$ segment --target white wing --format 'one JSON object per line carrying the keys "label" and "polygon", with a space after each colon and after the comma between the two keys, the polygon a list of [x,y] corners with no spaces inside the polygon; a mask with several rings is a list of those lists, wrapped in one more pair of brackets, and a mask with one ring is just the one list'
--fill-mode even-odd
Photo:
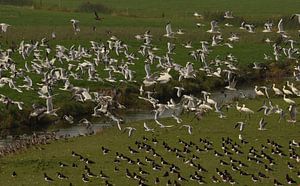
{"label": "white wing", "polygon": [[283,27],[283,19],[280,19],[279,23],[278,24],[278,33],[284,32]]}

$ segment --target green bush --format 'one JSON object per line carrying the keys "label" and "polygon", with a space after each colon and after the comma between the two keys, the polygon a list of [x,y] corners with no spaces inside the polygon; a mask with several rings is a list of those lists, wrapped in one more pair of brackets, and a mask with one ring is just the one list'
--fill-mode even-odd
{"label": "green bush", "polygon": [[112,11],[109,8],[104,5],[99,3],[95,3],[85,2],[86,3],[82,3],[77,9],[77,11],[82,12],[98,12],[103,14],[104,13],[109,13]]}
{"label": "green bush", "polygon": [[0,0],[0,4],[4,5],[8,5],[21,6],[32,6],[33,4],[33,0]]}

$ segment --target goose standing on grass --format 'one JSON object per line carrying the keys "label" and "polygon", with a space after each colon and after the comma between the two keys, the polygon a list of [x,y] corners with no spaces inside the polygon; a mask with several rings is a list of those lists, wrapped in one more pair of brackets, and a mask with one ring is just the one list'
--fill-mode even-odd
{"label": "goose standing on grass", "polygon": [[272,88],[276,96],[277,95],[283,95],[283,93],[280,89],[275,87],[275,83],[273,83]]}
{"label": "goose standing on grass", "polygon": [[257,87],[256,85],[254,89],[256,96],[265,96],[265,95],[262,91],[258,89],[258,85]]}
{"label": "goose standing on grass", "polygon": [[283,94],[284,97],[283,98],[284,101],[289,104],[294,105],[295,103],[295,101],[289,98],[286,98],[286,94]]}
{"label": "goose standing on grass", "polygon": [[283,93],[286,95],[293,95],[292,91],[291,91],[287,89],[286,90],[285,84],[282,89]]}
{"label": "goose standing on grass", "polygon": [[250,114],[254,114],[254,111],[246,107],[245,104],[243,104],[241,109],[239,110],[242,112],[246,114],[246,117],[248,115],[250,119]]}

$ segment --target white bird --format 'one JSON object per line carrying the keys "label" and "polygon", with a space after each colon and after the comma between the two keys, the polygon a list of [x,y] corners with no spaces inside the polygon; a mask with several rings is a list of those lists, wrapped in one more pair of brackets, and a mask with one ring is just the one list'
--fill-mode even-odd
{"label": "white bird", "polygon": [[234,18],[232,14],[232,11],[226,11],[224,17],[226,19],[233,19]]}
{"label": "white bird", "polygon": [[284,29],[283,28],[283,19],[280,19],[280,20],[278,24],[278,29],[277,33],[285,33]]}
{"label": "white bird", "polygon": [[63,118],[71,124],[75,123],[74,122],[74,118],[70,115],[64,115]]}
{"label": "white bird", "polygon": [[178,124],[180,124],[182,121],[182,119],[173,114],[171,116],[175,119]]}
{"label": "white bird", "polygon": [[172,77],[169,73],[169,72],[171,69],[172,68],[168,68],[167,71],[163,72],[161,72],[159,78],[158,76],[157,80],[160,84],[164,84],[168,82],[172,79]]}
{"label": "white bird", "polygon": [[283,95],[283,93],[280,89],[275,87],[275,83],[273,83],[272,88],[276,96],[277,95]]}
{"label": "white bird", "polygon": [[245,112],[243,113],[248,114],[248,115],[250,119],[250,114],[254,114],[254,111],[246,107],[244,103],[242,106],[242,108],[240,108],[240,112]]}
{"label": "white bird", "polygon": [[232,80],[227,83],[229,83],[228,86],[225,86],[225,89],[233,91],[236,91],[236,87],[235,89],[237,81],[236,82],[234,77]]}
{"label": "white bird", "polygon": [[283,99],[286,103],[293,105],[295,104],[295,101],[289,98],[286,98],[286,97],[285,93]]}
{"label": "white bird", "polygon": [[53,96],[49,96],[45,97],[46,99],[46,105],[47,109],[45,113],[46,114],[57,116],[56,112],[59,108],[54,109],[52,100]]}
{"label": "white bird", "polygon": [[177,97],[181,97],[181,94],[184,89],[183,87],[175,87],[173,88],[177,89],[177,94],[176,92]]}
{"label": "white bird", "polygon": [[293,95],[292,91],[289,90],[285,88],[285,84],[282,89],[283,93],[287,95]]}
{"label": "white bird", "polygon": [[173,38],[174,36],[174,32],[172,30],[171,24],[169,21],[166,25],[165,30],[166,30],[166,34],[164,36],[169,38]]}
{"label": "white bird", "polygon": [[1,32],[7,32],[7,28],[11,26],[11,25],[4,23],[0,23],[0,28]]}
{"label": "white bird", "polygon": [[235,126],[234,127],[234,128],[238,128],[239,126],[239,131],[241,131],[241,133],[244,129],[245,122],[239,121],[241,122],[237,122]]}
{"label": "white bird", "polygon": [[211,20],[210,26],[211,24],[211,29],[207,31],[207,32],[216,34],[221,33],[217,30],[218,26],[217,24],[219,23],[215,20],[213,20],[212,22]]}
{"label": "white bird", "polygon": [[295,123],[296,122],[296,118],[297,112],[296,105],[292,104],[294,105],[290,105],[288,109],[288,112],[289,110],[291,120],[288,120],[288,122]]}
{"label": "white bird", "polygon": [[150,64],[149,63],[145,63],[144,68],[146,73],[146,77],[147,79],[151,77],[151,71]]}
{"label": "white bird", "polygon": [[183,125],[179,128],[186,127],[188,130],[188,132],[191,136],[192,133],[192,129],[193,127],[189,125]]}
{"label": "white bird", "polygon": [[254,64],[253,69],[257,70],[261,70],[262,68],[259,63],[258,65],[256,62],[253,62],[253,66]]}
{"label": "white bird", "polygon": [[267,32],[272,32],[273,23],[272,22],[268,22],[264,24],[264,30],[261,32],[269,33]]}
{"label": "white bird", "polygon": [[128,137],[129,137],[134,133],[132,132],[136,131],[136,128],[130,127],[125,127],[124,132],[127,130],[128,130]]}
{"label": "white bird", "polygon": [[261,118],[259,122],[259,126],[258,130],[266,130],[265,127],[267,123],[264,119],[265,118]]}
{"label": "white bird", "polygon": [[144,124],[144,128],[146,132],[154,132],[154,129],[153,128],[149,128],[146,123],[145,121]]}
{"label": "white bird", "polygon": [[197,18],[201,18],[204,17],[200,14],[196,12],[194,12],[193,15],[194,16]]}
{"label": "white bird", "polygon": [[157,120],[154,121],[159,125],[160,128],[170,128],[174,126],[175,125],[164,125]]}
{"label": "white bird", "polygon": [[207,95],[206,98],[206,102],[210,105],[215,105],[217,102],[215,100],[211,99],[209,95]]}
{"label": "white bird", "polygon": [[75,33],[75,34],[80,31],[79,25],[79,21],[74,19],[69,20],[71,21],[73,29]]}
{"label": "white bird", "polygon": [[51,38],[54,39],[56,38],[56,33],[54,32],[51,33]]}
{"label": "white bird", "polygon": [[11,101],[12,104],[16,104],[18,106],[19,110],[23,110],[22,104],[23,106],[24,104],[24,102],[16,101]]}
{"label": "white bird", "polygon": [[265,96],[265,95],[262,91],[258,89],[258,85],[257,87],[256,85],[254,89],[256,96]]}

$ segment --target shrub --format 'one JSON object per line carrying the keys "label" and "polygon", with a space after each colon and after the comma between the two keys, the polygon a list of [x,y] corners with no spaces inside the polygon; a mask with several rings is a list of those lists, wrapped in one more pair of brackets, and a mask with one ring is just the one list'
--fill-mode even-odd
{"label": "shrub", "polygon": [[77,9],[77,11],[82,12],[94,12],[105,13],[109,13],[112,11],[109,8],[104,5],[99,3],[95,3],[85,2],[86,3],[82,3]]}
{"label": "shrub", "polygon": [[32,6],[33,4],[33,0],[0,0],[0,4],[4,5],[8,5],[21,6]]}

